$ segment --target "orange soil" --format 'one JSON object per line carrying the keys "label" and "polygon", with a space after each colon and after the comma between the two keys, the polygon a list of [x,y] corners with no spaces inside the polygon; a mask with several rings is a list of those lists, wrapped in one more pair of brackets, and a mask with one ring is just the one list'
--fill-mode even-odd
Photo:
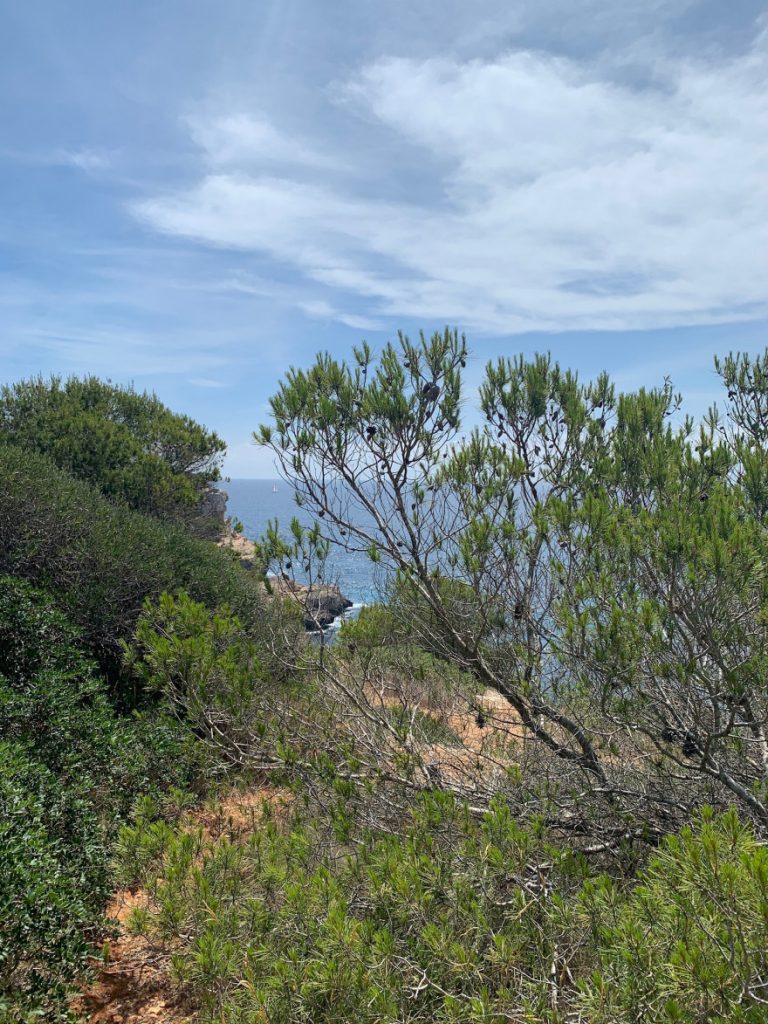
{"label": "orange soil", "polygon": [[[71,1008],[85,1024],[192,1024],[196,1008],[183,989],[171,977],[168,958],[150,950],[144,937],[130,934],[127,926],[131,911],[146,904],[146,894],[126,889],[117,892],[107,907],[106,917],[118,922],[118,936],[105,942],[107,953],[106,963],[98,968],[97,978],[72,1001]],[[267,801],[278,811],[290,801],[292,795],[274,788],[264,787],[246,791],[234,790],[220,797],[215,805],[198,808],[189,815],[189,826],[201,827],[209,838],[216,839],[223,835],[233,838],[244,836],[254,831],[260,821],[262,804]]]}
{"label": "orange soil", "polygon": [[119,925],[119,938],[108,941],[108,960],[95,981],[73,1002],[72,1009],[90,1024],[143,1024],[150,1021],[160,1021],[164,1024],[185,1024],[193,1019],[194,1008],[185,1001],[184,993],[174,984],[169,975],[167,961],[150,957],[144,938],[127,934],[125,924],[132,909],[143,904],[143,896],[126,891],[116,893],[107,910],[107,916],[117,920]]}

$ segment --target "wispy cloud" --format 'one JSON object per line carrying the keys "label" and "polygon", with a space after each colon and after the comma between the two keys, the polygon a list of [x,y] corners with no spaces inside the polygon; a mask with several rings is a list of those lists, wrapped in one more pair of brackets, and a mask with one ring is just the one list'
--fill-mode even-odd
{"label": "wispy cloud", "polygon": [[307,316],[314,319],[339,322],[354,329],[364,331],[381,330],[383,326],[380,320],[376,320],[370,317],[360,316],[337,309],[325,300],[311,300],[296,302],[297,307]]}
{"label": "wispy cloud", "polygon": [[59,372],[93,372],[117,378],[169,376],[196,382],[195,387],[215,387],[219,381],[230,381],[235,367],[241,380],[244,369],[269,337],[269,347],[258,356],[262,367],[282,364],[284,352],[282,338],[260,305],[256,308],[256,299],[217,292],[209,286],[201,270],[186,278],[175,278],[162,261],[156,259],[154,275],[138,267],[113,267],[102,259],[86,280],[76,287],[66,280],[34,284],[14,276],[0,274],[0,320],[5,328],[0,336],[0,363],[33,367],[49,366]]}
{"label": "wispy cloud", "polygon": [[298,310],[310,319],[341,323],[356,330],[377,331],[384,329],[385,324],[380,320],[364,316],[339,308],[322,298],[308,298],[308,293],[312,288],[305,283],[288,284],[250,275],[236,274],[212,283],[208,287],[213,291],[250,295],[269,300],[274,305]]}
{"label": "wispy cloud", "polygon": [[[348,127],[393,140],[381,177],[423,174],[423,165],[436,170],[432,189],[417,202],[392,201],[378,181],[335,176],[332,161],[255,115],[234,114],[192,129],[208,165],[197,184],[147,198],[132,206],[135,214],[155,230],[225,248],[263,253],[326,287],[328,316],[351,300],[363,301],[362,321],[391,317],[447,321],[501,335],[537,329],[630,329],[743,320],[766,315],[768,250],[768,114],[766,34],[761,35],[748,53],[728,58],[646,63],[642,86],[615,79],[596,64],[523,50],[488,60],[380,59],[333,89],[349,121]],[[302,174],[269,169],[276,159],[301,165]]]}
{"label": "wispy cloud", "polygon": [[186,120],[192,139],[203,151],[207,160],[212,166],[246,168],[253,165],[259,166],[269,163],[279,163],[320,168],[338,166],[338,162],[328,155],[320,152],[302,140],[281,131],[264,116],[245,112],[190,116]]}
{"label": "wispy cloud", "polygon": [[47,150],[41,149],[18,149],[4,147],[0,149],[0,159],[33,166],[54,167],[74,167],[89,173],[105,170],[113,164],[115,154],[103,149],[86,147],[69,149],[61,148]]}
{"label": "wispy cloud", "polygon": [[107,169],[112,162],[112,155],[100,150],[86,148],[77,150],[58,150],[52,161],[76,167],[86,172],[94,172]]}

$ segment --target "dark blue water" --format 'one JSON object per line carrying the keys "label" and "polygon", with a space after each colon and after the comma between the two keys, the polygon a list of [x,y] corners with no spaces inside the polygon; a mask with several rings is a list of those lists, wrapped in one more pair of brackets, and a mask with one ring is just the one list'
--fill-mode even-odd
{"label": "dark blue water", "polygon": [[[305,526],[311,526],[314,520],[310,513],[295,504],[292,490],[283,481],[234,479],[222,485],[228,496],[228,514],[243,523],[245,536],[255,541],[265,533],[268,523],[276,518],[279,522],[280,531],[287,539],[291,520],[295,517]],[[358,606],[374,602],[381,597],[383,580],[366,554],[332,547],[325,569],[325,581],[337,583],[343,593]],[[297,579],[301,580],[301,575],[297,572]]]}

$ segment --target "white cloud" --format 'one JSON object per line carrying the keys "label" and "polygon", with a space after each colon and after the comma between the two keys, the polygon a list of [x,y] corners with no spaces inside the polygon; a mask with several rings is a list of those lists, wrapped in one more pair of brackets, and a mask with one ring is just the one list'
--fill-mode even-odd
{"label": "white cloud", "polygon": [[187,123],[193,140],[204,152],[210,164],[220,167],[245,167],[269,162],[302,165],[313,167],[332,167],[336,162],[298,139],[280,131],[266,117],[240,112],[226,114],[189,117]]}
{"label": "white cloud", "polygon": [[307,301],[299,300],[295,304],[308,318],[329,321],[336,321],[358,330],[381,330],[383,325],[379,322],[370,318],[358,316],[338,309],[325,300],[311,300]]}
{"label": "white cloud", "polygon": [[[767,315],[768,251],[768,94],[764,88],[768,63],[765,34],[748,54],[729,60],[648,64],[643,88],[610,80],[594,66],[536,53],[516,52],[488,61],[385,59],[367,66],[341,90],[347,116],[363,115],[349,127],[372,133],[376,145],[390,139],[385,178],[402,181],[435,168],[432,188],[413,190],[419,202],[391,201],[374,181],[339,182],[323,159],[260,119],[236,115],[193,130],[209,161],[219,154],[197,185],[138,203],[134,212],[156,230],[222,247],[264,253],[329,289],[325,309],[339,320],[337,293],[365,302],[363,321],[385,316],[459,325],[501,334],[537,329],[625,329],[735,321]],[[267,175],[262,166],[279,155],[315,173]],[[303,305],[319,310],[314,297]]]}

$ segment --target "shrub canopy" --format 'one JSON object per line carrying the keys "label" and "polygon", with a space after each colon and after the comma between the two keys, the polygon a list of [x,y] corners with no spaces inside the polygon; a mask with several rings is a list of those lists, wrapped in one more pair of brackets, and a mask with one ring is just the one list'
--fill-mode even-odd
{"label": "shrub canopy", "polygon": [[198,517],[201,499],[210,482],[220,479],[220,459],[226,445],[220,438],[187,416],[174,414],[154,395],[91,378],[36,378],[0,388],[0,436],[5,441],[45,454],[59,467],[78,478],[90,482],[108,496],[121,499],[135,509],[164,518],[194,520]]}
{"label": "shrub canopy", "polygon": [[159,949],[172,948],[171,968],[201,1002],[203,1020],[232,1024],[264,1018],[276,1024],[428,1024],[485,1024],[489,1021],[609,1024],[703,1024],[707,1022],[757,1024],[765,1020],[768,934],[767,851],[733,811],[719,818],[707,812],[677,838],[668,838],[638,877],[623,885],[599,874],[562,846],[550,843],[544,827],[522,828],[504,801],[494,801],[481,819],[441,792],[421,796],[398,835],[356,833],[356,843],[341,847],[324,822],[264,807],[262,821],[248,838],[210,842],[199,829],[175,829],[142,816],[120,834],[120,858],[126,879],[138,878],[151,894],[147,907],[134,913],[133,924]]}
{"label": "shrub canopy", "polygon": [[181,524],[160,522],[129,507],[125,502],[111,501],[91,485],[57,468],[46,456],[15,446],[0,444],[0,572],[17,575],[57,595],[62,606],[83,631],[86,641],[104,668],[113,675],[120,662],[120,640],[130,638],[146,597],[157,598],[163,592],[184,589],[211,609],[228,604],[255,629],[265,618],[259,578],[243,569],[230,553],[206,541],[194,539]]}
{"label": "shrub canopy", "polygon": [[20,580],[0,576],[0,1020],[57,1019],[70,981],[81,970],[90,948],[88,942],[102,926],[103,908],[111,888],[109,854],[116,830],[139,794],[186,781],[190,766],[186,738],[177,725],[155,713],[151,718],[124,718],[115,713],[104,682],[85,653],[79,631],[57,610],[49,597]]}

